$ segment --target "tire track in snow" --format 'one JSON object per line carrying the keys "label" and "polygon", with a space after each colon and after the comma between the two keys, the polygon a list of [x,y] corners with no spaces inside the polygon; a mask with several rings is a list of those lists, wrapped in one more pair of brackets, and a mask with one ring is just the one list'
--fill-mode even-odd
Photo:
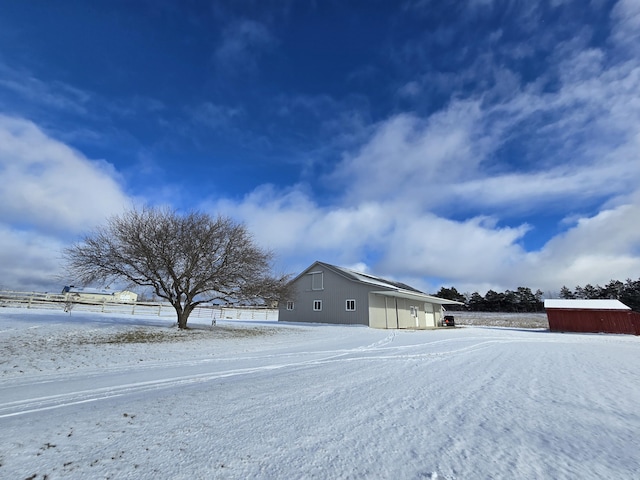
{"label": "tire track in snow", "polygon": [[[348,354],[353,350],[348,350],[319,359],[306,360],[290,363],[274,364],[215,372],[181,376],[141,382],[136,382],[92,389],[88,389],[59,394],[0,403],[0,419],[10,417],[60,408],[73,405],[109,399],[121,396],[142,393],[148,391],[179,387],[202,383],[224,378],[261,373],[261,372],[319,364]],[[318,354],[329,352],[314,352]]]}
{"label": "tire track in snow", "polygon": [[[267,365],[177,376],[139,382],[126,383],[90,389],[79,390],[0,403],[0,419],[60,408],[68,406],[104,400],[117,397],[142,393],[149,391],[187,386],[221,379],[285,369],[324,365],[341,362],[402,360],[413,359],[435,359],[467,354],[502,344],[523,343],[536,343],[537,339],[521,337],[507,339],[498,337],[473,337],[464,339],[464,343],[473,342],[460,348],[461,339],[446,339],[433,342],[407,345],[391,345],[398,334],[394,331],[384,338],[371,344],[342,350],[329,350],[283,353],[219,359],[204,359],[152,364],[144,369],[190,366],[212,363],[247,360],[264,361],[276,361]],[[281,360],[293,357],[298,358],[310,355],[321,357],[290,362],[276,363]],[[54,382],[53,378],[29,383],[20,383],[23,388],[33,385]],[[101,377],[98,372],[81,377],[85,379]],[[59,380],[77,381],[78,376],[67,376]],[[447,348],[439,351],[432,348],[436,346],[459,347]]]}
{"label": "tire track in snow", "polygon": [[[149,391],[187,386],[225,378],[262,373],[263,372],[320,365],[348,361],[384,360],[433,357],[443,356],[485,348],[496,341],[487,341],[458,349],[443,352],[405,353],[392,354],[380,347],[393,341],[396,334],[392,334],[380,341],[369,345],[346,350],[309,352],[315,355],[326,355],[318,358],[294,362],[280,363],[243,368],[165,378],[140,382],[135,382],[103,387],[73,391],[54,395],[42,396],[13,401],[0,404],[0,419],[55,409],[78,404],[94,402],[122,396],[143,393]],[[273,359],[279,356],[257,357],[257,359]],[[412,345],[423,348],[430,344]]]}
{"label": "tire track in snow", "polygon": [[[344,355],[356,351],[367,351],[383,347],[394,341],[397,332],[392,332],[384,338],[374,343],[353,348],[315,351],[310,350],[275,353],[256,354],[252,355],[211,357],[147,362],[128,365],[103,366],[93,369],[83,369],[81,373],[84,379],[100,378],[106,374],[120,374],[130,372],[133,368],[138,371],[182,367],[193,367],[208,364],[218,364],[256,360],[275,360],[291,358],[298,358],[302,356],[323,355]],[[31,374],[25,376],[7,379],[13,387],[21,387],[40,384],[55,383],[69,379],[75,376],[73,371]]]}

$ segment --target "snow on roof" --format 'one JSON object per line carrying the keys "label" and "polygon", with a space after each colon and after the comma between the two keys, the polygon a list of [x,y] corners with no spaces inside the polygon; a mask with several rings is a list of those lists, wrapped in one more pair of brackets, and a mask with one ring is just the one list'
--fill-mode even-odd
{"label": "snow on roof", "polygon": [[419,299],[436,304],[463,304],[460,302],[440,298],[434,296],[428,295],[421,291],[401,282],[393,281],[341,267],[321,262],[316,263],[340,273],[352,280],[362,283],[384,288],[389,290],[385,292],[372,292],[375,293],[383,293],[388,294],[391,292],[395,292],[392,296],[402,297],[416,300]]}
{"label": "snow on roof", "polygon": [[63,289],[63,293],[75,293],[82,294],[103,295],[114,295],[114,291],[108,289],[104,289],[87,287],[76,287],[70,286],[72,287],[66,287]]}
{"label": "snow on roof", "polygon": [[545,309],[577,309],[600,310],[630,310],[632,309],[618,300],[610,299],[546,299],[544,302]]}
{"label": "snow on roof", "polygon": [[389,288],[406,290],[418,293],[424,293],[406,284],[381,278],[376,276],[359,272],[345,268],[320,262],[326,266],[340,271],[360,282]]}
{"label": "snow on roof", "polygon": [[425,293],[406,284],[381,278],[373,275],[359,272],[346,268],[333,265],[323,262],[318,261],[313,264],[321,265],[334,271],[350,279],[358,282],[395,290],[401,289],[425,295]]}

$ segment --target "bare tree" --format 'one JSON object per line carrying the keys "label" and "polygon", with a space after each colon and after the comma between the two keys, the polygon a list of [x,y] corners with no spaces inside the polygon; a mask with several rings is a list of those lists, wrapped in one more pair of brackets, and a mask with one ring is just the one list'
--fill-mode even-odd
{"label": "bare tree", "polygon": [[98,228],[64,251],[69,273],[86,284],[102,281],[124,280],[127,284],[151,288],[157,296],[170,302],[176,310],[179,328],[186,329],[189,315],[197,305],[207,302],[276,302],[287,292],[288,275],[276,276],[271,273],[272,253],[261,249],[256,245],[244,225],[222,216],[215,219],[206,214],[195,212],[182,215],[173,210],[148,207],[141,210],[134,209],[108,219],[106,225]]}

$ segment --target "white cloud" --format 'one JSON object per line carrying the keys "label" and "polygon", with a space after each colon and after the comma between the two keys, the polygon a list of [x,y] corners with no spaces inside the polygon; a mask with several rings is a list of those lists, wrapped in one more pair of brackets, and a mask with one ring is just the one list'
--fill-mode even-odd
{"label": "white cloud", "polygon": [[101,222],[109,215],[131,206],[132,201],[122,190],[116,179],[117,175],[111,166],[105,162],[91,161],[67,146],[49,137],[30,121],[0,115],[0,167],[3,173],[3,187],[0,191],[0,218],[5,222],[35,225],[47,231],[70,232],[80,232]]}
{"label": "white cloud", "polygon": [[[584,49],[586,35],[557,46],[551,69],[534,82],[522,85],[520,77],[487,55],[456,78],[437,73],[406,80],[398,93],[417,97],[434,77],[453,99],[443,109],[423,118],[414,113],[399,113],[368,129],[359,123],[357,139],[369,135],[358,148],[344,152],[340,164],[322,180],[332,198],[316,201],[312,193],[299,184],[283,191],[263,185],[240,200],[218,199],[204,207],[245,221],[261,245],[275,250],[295,272],[314,260],[323,260],[401,280],[439,278],[462,291],[513,288],[522,285],[546,290],[637,276],[640,269],[640,153],[640,63],[632,54],[618,59],[606,47]],[[56,266],[54,260],[66,234],[83,231],[132,203],[120,186],[115,172],[108,163],[92,161],[43,133],[35,124],[19,119],[0,117],[0,169],[5,184],[0,191],[0,245],[4,254],[1,275],[42,285]],[[214,56],[221,69],[255,69],[258,56],[274,44],[274,37],[264,25],[247,20],[230,23]],[[571,217],[574,223],[549,226],[563,231],[536,251],[525,251],[526,236],[535,229],[521,213],[544,213],[548,210]],[[613,43],[626,49],[637,44],[639,3],[622,0],[612,12]],[[338,111],[330,97],[298,95],[280,111],[305,110],[322,119],[327,111]],[[244,112],[204,103],[194,116],[216,127]],[[464,80],[475,77],[479,68],[491,81],[475,94],[462,95]],[[515,45],[513,57],[533,56],[527,45]],[[512,146],[518,154],[500,156],[506,146]],[[536,23],[533,6],[523,15]],[[43,86],[32,82],[28,91],[37,92]],[[42,232],[32,237],[25,233],[30,227]],[[15,84],[4,85],[19,91]]]}
{"label": "white cloud", "polygon": [[60,250],[62,245],[72,240],[74,236],[104,222],[105,218],[132,206],[133,200],[124,193],[117,180],[117,175],[111,166],[104,162],[91,161],[62,143],[49,137],[34,124],[26,120],[0,115],[0,167],[3,183],[0,193],[0,250],[4,253],[0,265],[0,283],[6,288],[14,288],[51,285],[60,273]]}
{"label": "white cloud", "polygon": [[[614,41],[619,45],[628,47],[632,49],[637,48],[638,43],[640,43],[640,3],[636,0],[619,0],[613,9],[611,15],[615,28],[612,36]],[[637,49],[632,53],[637,55]]]}
{"label": "white cloud", "polygon": [[42,235],[35,231],[20,231],[9,226],[0,224],[0,290],[35,291],[47,291],[57,293],[62,289],[64,280],[60,262],[61,252],[65,245],[61,240],[51,236]]}
{"label": "white cloud", "polygon": [[526,224],[514,227],[501,226],[498,218],[480,216],[458,221],[397,204],[369,202],[351,206],[321,207],[299,188],[281,194],[272,188],[263,188],[236,202],[225,200],[209,206],[212,212],[224,212],[246,222],[260,244],[274,250],[296,274],[314,260],[333,262],[351,268],[405,281],[433,292],[438,289],[428,278],[439,278],[447,285],[455,285],[462,291],[479,291],[483,293],[490,288],[501,290],[523,286],[557,292],[562,285],[606,284],[611,279],[636,278],[640,267],[640,232],[637,228],[637,220],[640,216],[640,202],[637,195],[627,203],[602,211],[591,217],[578,217],[567,231],[555,237],[539,250],[527,252],[522,245],[523,238],[533,227]]}
{"label": "white cloud", "polygon": [[454,221],[426,212],[419,212],[393,202],[365,202],[350,206],[321,207],[302,189],[294,189],[282,194],[270,187],[263,187],[237,202],[223,200],[207,206],[211,212],[223,212],[245,222],[260,244],[275,251],[296,273],[314,260],[327,261],[358,270],[398,279],[436,276],[479,285],[492,281],[496,284],[504,279],[503,273],[518,266],[526,256],[519,242],[530,227],[524,225],[513,228],[496,226],[496,218],[478,217],[463,221]]}
{"label": "white cloud", "polygon": [[[637,153],[640,148],[640,64],[637,60],[612,62],[605,50],[584,48],[585,39],[576,39],[557,45],[556,65],[536,82],[520,87],[516,76],[503,68],[491,67],[492,56],[484,56],[482,66],[472,66],[492,73],[495,84],[490,90],[453,101],[445,108],[425,119],[412,114],[400,114],[380,122],[370,139],[357,152],[346,154],[341,164],[328,179],[345,189],[347,202],[395,200],[427,209],[454,209],[472,215],[483,213],[484,208],[498,215],[547,210],[553,203],[578,207],[608,200],[635,190],[640,183],[640,170]],[[515,152],[501,159],[502,149],[515,147]],[[470,71],[459,74],[464,78],[477,77],[478,72]],[[546,88],[549,82],[559,82],[558,87],[550,91]],[[619,26],[619,32],[636,17],[632,16]],[[631,7],[625,3],[617,7],[629,13]]]}
{"label": "white cloud", "polygon": [[[628,278],[637,279],[640,268],[640,231],[637,226],[640,215],[640,195],[636,194],[632,203],[624,204],[612,209],[606,209],[591,217],[581,217],[573,227],[549,241],[540,251],[526,254],[521,263],[531,280],[557,290],[564,284],[571,288],[588,283],[604,285],[612,279],[624,281]],[[515,276],[505,276],[505,283],[512,283]]]}
{"label": "white cloud", "polygon": [[390,226],[393,218],[387,208],[375,203],[363,203],[353,207],[339,207],[321,208],[302,188],[294,188],[282,193],[269,186],[262,186],[238,202],[223,200],[208,206],[212,212],[223,212],[246,222],[250,230],[255,233],[258,241],[266,247],[292,258],[312,255],[321,256],[326,255],[348,262],[356,261],[363,249],[374,246],[384,239],[384,233]]}
{"label": "white cloud", "polygon": [[348,201],[353,202],[401,197],[414,202],[437,202],[436,196],[440,194],[439,187],[449,179],[466,178],[469,173],[477,170],[480,162],[485,155],[482,139],[478,138],[477,124],[480,104],[473,102],[456,102],[445,111],[435,114],[425,121],[413,115],[401,114],[381,123],[369,141],[355,154],[348,154],[329,178],[328,182],[336,182],[345,189]]}
{"label": "white cloud", "polygon": [[[222,208],[245,220],[258,237],[287,259],[311,258],[366,268],[373,273],[426,285],[430,276],[465,291],[514,288],[521,285],[555,292],[563,285],[605,284],[612,279],[637,278],[640,267],[640,123],[640,62],[634,57],[618,59],[605,49],[585,48],[584,38],[557,45],[556,64],[535,82],[521,85],[517,76],[496,65],[482,67],[494,72],[495,85],[487,91],[455,98],[445,108],[425,118],[409,113],[398,114],[378,123],[358,149],[344,153],[341,163],[326,177],[324,185],[336,193],[326,206],[321,206],[303,189],[295,188],[281,194],[272,188],[258,190],[239,202],[225,202]],[[612,13],[613,41],[628,46],[637,39],[638,3],[621,1]],[[536,251],[525,250],[526,238],[538,228],[561,232]],[[574,222],[536,226],[527,222],[528,215],[549,213],[571,217]],[[405,83],[409,93],[418,94],[422,80]],[[519,153],[501,155],[506,146]]]}
{"label": "white cloud", "polygon": [[408,215],[399,217],[394,229],[390,236],[386,251],[379,264],[380,269],[390,272],[401,272],[412,276],[427,275],[437,277],[463,279],[468,282],[483,282],[493,277],[496,282],[495,273],[512,268],[524,253],[518,242],[529,228],[525,225],[515,228],[496,226],[494,219],[482,217],[477,217],[464,221],[455,221],[426,213],[419,216]]}
{"label": "white cloud", "polygon": [[573,165],[561,165],[544,171],[529,173],[512,173],[467,181],[462,181],[450,186],[446,189],[450,194],[449,204],[454,205],[471,203],[476,207],[502,208],[505,212],[514,213],[536,210],[578,208],[594,199],[605,198],[612,196],[624,195],[635,187],[640,179],[637,163],[633,158],[623,159],[614,158],[609,164],[604,162],[593,165],[587,164],[581,167]]}

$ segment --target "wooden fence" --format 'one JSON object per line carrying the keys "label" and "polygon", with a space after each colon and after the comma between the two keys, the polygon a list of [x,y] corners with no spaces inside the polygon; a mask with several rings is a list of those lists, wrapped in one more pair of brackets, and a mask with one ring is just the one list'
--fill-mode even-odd
{"label": "wooden fence", "polygon": [[[81,311],[114,314],[137,315],[168,317],[175,317],[176,313],[172,305],[165,302],[127,302],[99,301],[83,301],[79,299],[69,300],[62,294],[55,294],[31,292],[0,291],[0,307],[11,307],[35,309],[63,310],[69,312]],[[278,310],[264,307],[227,307],[212,305],[199,305],[193,311],[189,318],[200,318],[210,320],[255,320],[278,321]]]}

